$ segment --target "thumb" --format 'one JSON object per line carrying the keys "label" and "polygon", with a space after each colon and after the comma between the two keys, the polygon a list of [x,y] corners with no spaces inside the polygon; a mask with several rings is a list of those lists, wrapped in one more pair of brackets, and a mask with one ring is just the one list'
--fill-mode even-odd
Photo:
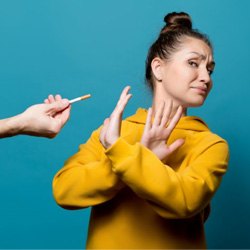
{"label": "thumb", "polygon": [[181,138],[182,139],[178,139],[175,141],[170,145],[169,146],[169,150],[170,154],[176,150],[180,147],[185,143],[185,139]]}
{"label": "thumb", "polygon": [[103,126],[101,129],[99,139],[103,146],[105,147],[105,139],[107,130],[109,126],[109,124],[110,118],[106,118],[104,121]]}

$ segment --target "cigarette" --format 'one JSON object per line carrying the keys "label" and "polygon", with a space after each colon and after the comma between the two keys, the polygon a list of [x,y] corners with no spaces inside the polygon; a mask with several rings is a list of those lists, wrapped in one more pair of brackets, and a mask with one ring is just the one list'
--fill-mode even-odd
{"label": "cigarette", "polygon": [[92,95],[88,94],[80,97],[78,97],[69,101],[70,104],[83,100],[90,98],[91,96]]}

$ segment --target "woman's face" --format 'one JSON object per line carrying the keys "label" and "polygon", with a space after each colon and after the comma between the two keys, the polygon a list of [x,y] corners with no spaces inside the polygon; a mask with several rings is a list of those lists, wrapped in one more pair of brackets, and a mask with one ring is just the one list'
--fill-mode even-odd
{"label": "woman's face", "polygon": [[176,51],[168,61],[162,61],[160,66],[161,78],[161,82],[158,82],[159,85],[163,85],[160,88],[164,99],[167,98],[171,98],[177,105],[181,105],[186,108],[187,107],[193,107],[202,105],[212,87],[211,74],[214,68],[215,62],[214,64],[212,52],[209,46],[204,42],[198,39],[192,38],[186,38],[182,44],[182,46]]}

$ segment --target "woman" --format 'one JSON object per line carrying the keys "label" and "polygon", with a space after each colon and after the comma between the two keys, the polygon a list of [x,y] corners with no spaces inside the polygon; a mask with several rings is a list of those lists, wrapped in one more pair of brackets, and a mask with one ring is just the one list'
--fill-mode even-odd
{"label": "woman", "polygon": [[92,207],[87,244],[87,248],[118,249],[140,249],[205,248],[204,223],[209,213],[209,203],[220,183],[221,179],[227,168],[228,158],[228,145],[223,139],[209,131],[208,127],[200,118],[186,116],[187,108],[201,106],[205,100],[212,86],[211,74],[214,68],[213,54],[211,44],[206,36],[193,29],[190,17],[185,13],[170,13],[165,18],[166,23],[158,38],[149,50],[146,68],[146,78],[153,91],[153,104],[150,110],[138,109],[136,114],[121,122],[123,111],[131,95],[127,86],[123,91],[119,101],[111,116],[104,121],[104,125],[92,134],[87,143],[80,146],[80,150],[66,162],[65,166],[56,175],[53,182],[54,197],[59,205],[65,208],[72,209]]}

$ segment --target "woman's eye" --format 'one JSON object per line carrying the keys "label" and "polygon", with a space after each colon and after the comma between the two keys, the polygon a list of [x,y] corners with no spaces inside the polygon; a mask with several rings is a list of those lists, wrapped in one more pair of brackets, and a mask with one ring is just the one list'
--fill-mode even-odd
{"label": "woman's eye", "polygon": [[197,63],[193,61],[189,61],[189,65],[191,65],[193,67],[197,68],[198,67],[198,63]]}
{"label": "woman's eye", "polygon": [[209,69],[208,69],[207,70],[210,76],[211,74],[212,76],[213,70]]}

